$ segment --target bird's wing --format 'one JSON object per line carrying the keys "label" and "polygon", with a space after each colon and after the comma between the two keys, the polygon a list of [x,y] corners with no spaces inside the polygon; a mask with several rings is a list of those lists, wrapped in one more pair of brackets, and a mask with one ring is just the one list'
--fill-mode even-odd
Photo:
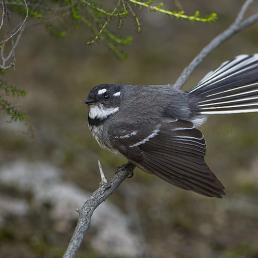
{"label": "bird's wing", "polygon": [[[115,149],[119,151],[125,156],[139,167],[156,175],[168,182],[184,189],[193,191],[211,197],[222,197],[224,194],[224,188],[222,184],[211,171],[205,162],[204,158],[206,150],[205,141],[200,131],[194,127],[191,122],[180,120],[171,120],[162,123],[155,127],[144,123],[141,127],[127,124],[120,125],[110,130],[111,138],[111,143]],[[140,128],[140,132],[135,128]]]}

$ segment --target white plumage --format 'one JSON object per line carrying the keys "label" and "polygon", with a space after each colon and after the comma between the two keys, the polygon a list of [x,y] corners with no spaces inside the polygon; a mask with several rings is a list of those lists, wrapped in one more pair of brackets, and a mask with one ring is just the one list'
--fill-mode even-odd
{"label": "white plumage", "polygon": [[102,120],[106,119],[106,118],[115,113],[119,111],[119,107],[111,108],[107,108],[102,104],[98,104],[96,105],[92,105],[90,106],[89,117],[92,119],[97,119],[95,118]]}

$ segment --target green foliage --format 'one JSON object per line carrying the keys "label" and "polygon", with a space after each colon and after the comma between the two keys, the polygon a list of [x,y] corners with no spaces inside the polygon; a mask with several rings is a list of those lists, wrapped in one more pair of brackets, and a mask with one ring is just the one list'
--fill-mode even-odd
{"label": "green foliage", "polygon": [[203,17],[201,16],[199,11],[196,11],[194,15],[190,15],[186,14],[183,10],[177,11],[169,10],[165,8],[164,9],[164,4],[165,3],[161,2],[155,5],[151,5],[156,1],[150,1],[144,2],[136,0],[129,0],[129,2],[133,3],[136,5],[142,6],[152,11],[153,11],[171,16],[173,16],[180,19],[184,19],[192,21],[205,22],[212,22],[216,20],[217,18],[217,14],[213,12],[214,13],[212,13],[206,17]]}
{"label": "green foliage", "polygon": [[[198,10],[193,15],[189,15],[181,8],[177,8],[175,3],[173,8],[166,7],[169,5],[158,0],[111,0],[107,1],[99,0],[47,0],[43,1],[39,0],[4,0],[2,7],[2,13],[12,18],[15,14],[26,20],[28,16],[32,21],[37,20],[40,24],[44,24],[50,33],[59,38],[65,37],[73,30],[79,28],[86,34],[85,41],[86,45],[91,45],[100,42],[104,43],[120,59],[126,58],[125,47],[132,43],[133,38],[125,25],[126,22],[131,20],[134,22],[136,30],[140,32],[142,27],[141,14],[145,10],[162,14],[179,19],[183,19],[196,22],[212,22],[217,19],[217,15],[213,13],[205,17],[201,16]],[[5,83],[0,78],[0,110],[4,111],[14,120],[23,120],[25,117],[10,101],[13,97],[24,96],[25,92]],[[0,42],[3,49],[8,42],[0,38]],[[7,70],[12,67],[7,65],[5,60],[2,70]],[[15,58],[10,51],[9,58],[13,58],[13,66],[15,61]],[[12,28],[9,32],[7,23],[7,35],[13,33]],[[13,37],[11,41],[11,46],[15,46]],[[172,6],[174,1],[167,1]],[[9,20],[4,17],[3,21]],[[4,56],[0,57],[4,60]],[[16,29],[20,26],[19,24]]]}
{"label": "green foliage", "polygon": [[[206,16],[202,16],[198,10],[193,14],[188,14],[180,7],[179,9],[173,1],[162,2],[158,0],[111,0],[107,1],[99,0],[45,0],[44,2],[37,0],[27,0],[27,4],[29,9],[29,17],[39,19],[45,24],[51,34],[61,38],[67,36],[69,27],[72,23],[74,29],[79,27],[84,28],[88,38],[86,42],[88,46],[100,41],[105,44],[108,48],[112,50],[118,58],[123,59],[127,56],[123,49],[132,42],[133,38],[129,35],[125,35],[129,29],[122,28],[125,23],[133,19],[137,32],[141,31],[142,26],[141,21],[141,15],[144,10],[154,12],[176,18],[196,22],[214,22],[217,18],[217,13],[212,13]],[[25,14],[24,4],[24,0],[19,0],[11,1],[6,1],[7,6],[17,13],[21,14]],[[168,7],[168,5],[173,6],[174,10]]]}
{"label": "green foliage", "polygon": [[25,119],[25,114],[17,109],[11,102],[11,99],[16,97],[25,96],[26,92],[23,90],[16,88],[15,86],[6,84],[4,81],[0,80],[0,111],[2,111],[6,113],[12,120],[17,121],[21,121]]}

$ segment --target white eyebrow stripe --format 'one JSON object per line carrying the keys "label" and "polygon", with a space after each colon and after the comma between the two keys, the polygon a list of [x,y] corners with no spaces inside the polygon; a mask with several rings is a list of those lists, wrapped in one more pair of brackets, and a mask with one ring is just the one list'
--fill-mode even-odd
{"label": "white eyebrow stripe", "polygon": [[158,135],[158,134],[160,130],[158,127],[157,129],[156,129],[148,136],[142,140],[134,144],[129,146],[130,147],[136,147],[143,144],[147,142],[151,139]]}
{"label": "white eyebrow stripe", "polygon": [[108,89],[102,89],[98,91],[98,95],[104,94],[107,90]]}
{"label": "white eyebrow stripe", "polygon": [[120,90],[119,92],[114,93],[113,96],[120,96],[121,94]]}

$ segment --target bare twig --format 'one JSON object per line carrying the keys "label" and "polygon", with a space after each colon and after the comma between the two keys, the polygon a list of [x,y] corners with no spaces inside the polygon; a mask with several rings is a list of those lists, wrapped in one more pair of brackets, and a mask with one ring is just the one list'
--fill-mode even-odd
{"label": "bare twig", "polygon": [[101,178],[101,185],[107,184],[108,183],[102,168],[101,162],[98,160],[98,165]]}
{"label": "bare twig", "polygon": [[246,0],[242,6],[239,12],[239,13],[236,18],[234,22],[236,24],[240,24],[244,18],[246,12],[251,4],[252,4],[253,0]]}
{"label": "bare twig", "polygon": [[204,47],[201,51],[192,61],[183,71],[173,86],[177,89],[180,89],[188,79],[195,69],[203,62],[204,58],[216,48],[224,42],[235,34],[246,28],[250,26],[257,21],[258,21],[258,13],[248,18],[244,19],[244,16],[248,8],[253,1],[254,0],[246,0],[241,9],[234,22],[224,31],[212,40],[208,45]]}
{"label": "bare twig", "polygon": [[[120,168],[110,182],[106,182],[101,184],[100,186],[83,205],[79,212],[79,220],[70,242],[68,248],[65,253],[64,258],[74,258],[82,242],[84,235],[88,229],[90,224],[90,221],[95,209],[112,194],[127,177],[133,172],[134,166],[130,163]],[[246,0],[242,7],[233,24],[227,29],[212,40],[194,59],[189,66],[184,69],[182,73],[179,77],[174,85],[179,90],[192,73],[208,54],[226,40],[235,34],[248,27],[258,20],[258,13],[255,14],[245,19],[244,20],[244,16],[248,8],[253,1],[254,0]],[[103,179],[104,174],[100,162],[99,167],[102,182],[106,180]]]}
{"label": "bare twig", "polygon": [[1,41],[0,40],[0,44],[6,43],[8,41],[12,38],[16,36],[20,31],[22,31],[23,28],[27,20],[29,13],[28,5],[27,4],[26,0],[22,1],[24,2],[25,12],[26,12],[25,15],[24,19],[22,21],[17,27],[14,31],[14,32],[9,35],[8,37]]}
{"label": "bare twig", "polygon": [[119,186],[132,172],[135,166],[129,163],[118,169],[114,176],[109,182],[105,184],[101,184],[100,186],[82,206],[79,211],[79,217],[77,225],[73,234],[72,238],[64,255],[63,258],[71,258],[75,256],[82,242],[85,233],[88,229],[90,225],[91,218],[95,209],[111,195]]}
{"label": "bare twig", "polygon": [[4,23],[5,13],[5,6],[3,1],[1,1],[2,11],[1,16],[2,14],[0,26],[0,31],[2,28]]}
{"label": "bare twig", "polygon": [[[4,70],[8,69],[13,66],[14,66],[15,62],[15,51],[17,47],[23,33],[28,16],[29,12],[28,7],[26,0],[23,0],[24,5],[25,9],[25,16],[22,21],[10,35],[4,39],[0,41],[0,49],[1,47],[0,56],[1,61],[0,66],[0,68]],[[1,1],[2,5],[2,15],[0,25],[0,30],[1,30],[4,24],[5,17],[6,13],[4,1],[3,0]],[[11,45],[10,49],[6,52],[6,47],[7,43]],[[7,55],[4,53],[7,52]]]}

